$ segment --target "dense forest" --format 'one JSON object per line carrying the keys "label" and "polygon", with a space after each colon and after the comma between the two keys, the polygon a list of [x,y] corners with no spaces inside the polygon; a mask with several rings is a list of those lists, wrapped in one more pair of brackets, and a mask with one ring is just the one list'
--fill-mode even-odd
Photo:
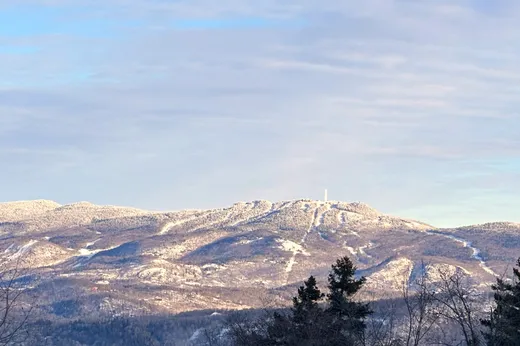
{"label": "dense forest", "polygon": [[54,345],[58,346],[111,345],[232,346],[346,346],[420,346],[425,345],[466,346],[520,346],[520,258],[510,277],[499,278],[487,293],[477,289],[469,274],[461,270],[450,271],[440,269],[433,274],[425,270],[411,282],[403,283],[402,296],[371,301],[358,299],[366,280],[356,275],[356,268],[348,257],[341,257],[331,267],[325,292],[319,287],[317,279],[311,276],[300,286],[292,300],[292,308],[267,307],[260,310],[230,311],[198,311],[174,315],[106,316],[102,318],[67,321],[50,321],[33,316],[31,307],[21,303],[21,290],[16,290],[15,281],[4,276],[0,299],[3,309],[0,321],[0,345]]}

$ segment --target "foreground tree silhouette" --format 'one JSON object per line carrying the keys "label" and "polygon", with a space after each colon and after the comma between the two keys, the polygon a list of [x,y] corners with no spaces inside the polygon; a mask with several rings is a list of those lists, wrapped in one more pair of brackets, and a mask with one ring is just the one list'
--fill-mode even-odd
{"label": "foreground tree silhouette", "polygon": [[334,264],[328,278],[329,286],[329,293],[327,297],[329,305],[326,311],[330,320],[329,332],[331,333],[330,339],[328,345],[355,345],[364,343],[364,334],[366,327],[365,320],[372,312],[367,304],[357,302],[352,299],[354,295],[358,292],[366,281],[365,276],[358,279],[355,278],[355,273],[357,269],[349,258],[346,256],[337,260]]}
{"label": "foreground tree silhouette", "polygon": [[513,280],[509,282],[502,278],[498,278],[496,284],[491,287],[495,291],[494,296],[495,307],[492,310],[490,318],[481,322],[484,326],[488,327],[488,331],[484,335],[489,346],[511,346],[520,345],[520,257],[517,261],[517,268],[513,268]]}
{"label": "foreground tree silhouette", "polygon": [[278,317],[278,326],[283,328],[278,328],[287,338],[287,345],[297,345],[316,346],[321,345],[321,341],[327,334],[327,330],[324,326],[324,311],[319,305],[325,296],[317,286],[316,279],[311,275],[308,280],[304,281],[304,285],[299,287],[297,296],[293,298],[292,316],[290,316],[284,321],[284,325],[280,325],[281,320]]}
{"label": "foreground tree silhouette", "polygon": [[312,317],[319,309],[318,303],[324,296],[317,286],[316,279],[311,275],[308,280],[304,282],[304,286],[300,286],[298,290],[298,296],[293,298],[293,320],[298,323],[304,323],[309,321]]}
{"label": "foreground tree silhouette", "polygon": [[332,266],[328,279],[329,292],[326,296],[319,290],[316,280],[312,275],[298,290],[298,295],[293,298],[293,307],[290,314],[285,315],[280,313],[269,314],[263,318],[252,323],[244,323],[244,321],[236,321],[228,324],[232,343],[236,346],[273,346],[277,345],[292,346],[355,346],[364,344],[365,319],[372,313],[368,305],[354,301],[353,297],[364,284],[366,278],[355,279],[356,268],[348,257],[339,258]]}

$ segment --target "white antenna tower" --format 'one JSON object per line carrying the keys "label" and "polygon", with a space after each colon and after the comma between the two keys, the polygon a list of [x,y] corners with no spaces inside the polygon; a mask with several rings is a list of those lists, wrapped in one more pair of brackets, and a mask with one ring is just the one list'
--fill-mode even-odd
{"label": "white antenna tower", "polygon": [[324,201],[326,202],[328,199],[328,193],[327,189],[325,189],[324,196]]}

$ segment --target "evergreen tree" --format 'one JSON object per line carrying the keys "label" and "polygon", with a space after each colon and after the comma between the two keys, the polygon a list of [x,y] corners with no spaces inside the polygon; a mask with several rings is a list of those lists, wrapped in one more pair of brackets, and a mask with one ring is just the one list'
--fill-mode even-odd
{"label": "evergreen tree", "polygon": [[298,290],[298,296],[293,298],[293,321],[296,323],[307,324],[313,316],[317,315],[320,310],[318,303],[325,296],[321,292],[317,286],[316,279],[311,275],[308,280],[304,282],[304,286],[300,286]]}
{"label": "evergreen tree", "polygon": [[329,286],[329,293],[327,297],[329,304],[327,311],[330,317],[329,326],[331,334],[331,339],[329,345],[355,345],[362,344],[364,340],[364,332],[366,327],[365,320],[372,312],[367,304],[360,303],[353,300],[353,296],[356,294],[366,281],[365,276],[358,279],[355,278],[355,273],[357,269],[349,258],[346,256],[339,259],[333,265],[328,278]]}
{"label": "evergreen tree", "polygon": [[276,313],[254,325],[247,328],[238,323],[230,327],[233,345],[239,346],[355,346],[363,344],[365,325],[364,320],[371,312],[368,305],[353,301],[353,297],[359,290],[365,282],[365,278],[356,279],[354,275],[356,269],[348,257],[344,257],[337,260],[336,264],[332,265],[332,269],[329,275],[329,292],[325,304],[320,304],[325,296],[319,289],[315,278],[311,276],[299,287],[297,296],[293,297],[293,307],[290,314]]}
{"label": "evergreen tree", "polygon": [[494,293],[495,306],[491,313],[490,319],[481,321],[484,326],[488,327],[489,331],[484,334],[489,346],[515,346],[520,345],[520,257],[517,261],[517,268],[513,269],[514,278],[511,282],[498,278],[496,284],[492,286]]}
{"label": "evergreen tree", "polygon": [[316,279],[311,275],[308,280],[304,282],[304,286],[300,286],[298,290],[298,296],[293,298],[293,305],[291,323],[292,321],[292,345],[319,346],[324,345],[323,341],[327,334],[327,327],[324,323],[324,311],[318,304],[325,296],[317,286]]}
{"label": "evergreen tree", "polygon": [[349,257],[345,256],[335,261],[337,262],[331,266],[331,270],[328,277],[329,286],[328,287],[331,293],[336,292],[340,293],[342,295],[351,296],[358,292],[365,282],[367,278],[363,277],[359,279],[355,280],[355,273],[357,269],[353,264]]}
{"label": "evergreen tree", "polygon": [[324,295],[319,289],[315,278],[311,275],[308,280],[304,281],[304,285],[299,287],[297,296],[293,297],[293,307],[290,314],[284,314],[276,312],[269,318],[253,328],[245,329],[239,328],[232,331],[234,344],[238,346],[315,346],[322,346],[326,345],[323,340],[326,335],[326,326],[322,322],[323,309],[319,306],[319,302],[323,299]]}

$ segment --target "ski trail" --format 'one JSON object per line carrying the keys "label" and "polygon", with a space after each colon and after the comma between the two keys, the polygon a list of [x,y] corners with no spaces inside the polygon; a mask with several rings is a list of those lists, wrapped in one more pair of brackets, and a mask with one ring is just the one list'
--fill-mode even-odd
{"label": "ski trail", "polygon": [[348,228],[348,215],[346,211],[340,211],[337,216],[337,221],[338,219],[339,226],[345,226],[346,230],[348,231],[355,236],[360,238],[361,237],[358,232]]}
{"label": "ski trail", "polygon": [[172,229],[177,226],[179,226],[194,220],[198,219],[201,216],[198,216],[190,218],[184,219],[183,219],[166,223],[160,230],[158,233],[158,235],[162,235],[166,234]]}
{"label": "ski trail", "polygon": [[[198,229],[205,228],[219,224],[223,226],[235,226],[241,223],[250,219],[250,218],[246,216],[241,218],[238,214],[236,218],[232,218],[233,214],[237,213],[237,209],[233,207],[229,208],[214,212],[213,214],[217,213],[224,210],[228,210],[226,216],[220,219],[206,224],[201,227],[196,228]],[[241,212],[246,212],[249,210],[253,210],[254,208],[254,204],[250,205],[248,204],[245,209]],[[232,223],[228,223],[232,221],[234,220],[236,221]],[[224,225],[227,221],[228,225]],[[238,219],[238,221],[235,220]]]}
{"label": "ski trail", "polygon": [[[247,220],[248,219],[247,215],[244,219],[243,215],[241,218],[239,214],[235,220],[235,221],[228,226],[233,227],[234,227]],[[247,213],[247,211],[250,211],[254,209],[255,205],[252,203],[248,203],[245,208],[245,210],[242,210],[242,213]],[[232,215],[228,214],[228,218],[232,217],[230,216]],[[238,222],[237,220],[238,218]]]}
{"label": "ski trail", "polygon": [[274,210],[273,209],[274,204],[272,203],[266,208],[268,209],[260,209],[257,205],[256,203],[249,203],[243,212],[243,213],[247,213],[249,211],[253,212],[257,206],[260,210],[259,215],[253,216],[247,216],[247,214],[245,215],[239,216],[238,215],[236,220],[238,220],[228,226],[234,227],[237,226],[242,223],[250,221],[260,216],[264,216],[267,212]]}
{"label": "ski trail", "polygon": [[358,237],[360,237],[359,233],[353,230],[348,228],[348,213],[345,211],[340,211],[337,216],[338,222],[340,227],[344,225],[345,229],[355,236]]}
{"label": "ski trail", "polygon": [[157,234],[162,235],[166,234],[172,229],[177,226],[185,224],[192,221],[195,221],[202,218],[211,216],[215,214],[220,213],[228,209],[227,215],[214,221],[212,221],[195,228],[196,230],[213,226],[213,225],[220,224],[224,223],[230,219],[234,211],[235,210],[231,207],[232,208],[214,210],[204,215],[199,215],[188,218],[184,218],[176,221],[169,222],[162,226]]}
{"label": "ski trail", "polygon": [[370,242],[366,245],[362,246],[358,248],[359,253],[364,256],[370,258],[372,258],[372,256],[367,254],[365,251],[365,249],[370,249],[372,248],[374,244],[371,242]]}
{"label": "ski trail", "polygon": [[286,202],[277,207],[276,203],[269,202],[271,205],[268,211],[265,212],[259,215],[248,220],[250,222],[255,222],[263,219],[272,215],[276,212],[278,212],[286,208],[290,205],[290,202]]}
{"label": "ski trail", "polygon": [[[319,207],[316,207],[311,221],[299,244],[302,249],[304,245],[308,236],[312,231],[316,223],[319,213]],[[287,285],[289,282],[289,277],[296,259],[297,254],[301,252],[300,250],[295,248],[287,266],[285,271],[286,273],[285,284]]]}
{"label": "ski trail", "polygon": [[328,204],[325,206],[325,210],[315,217],[314,225],[315,227],[319,227],[320,225],[324,224],[325,215],[329,212],[330,212],[331,208],[330,204]]}
{"label": "ski trail", "polygon": [[490,274],[497,277],[500,276],[496,272],[491,269],[483,259],[481,255],[481,250],[473,246],[471,242],[455,236],[438,232],[427,231],[426,233],[432,235],[439,235],[441,236],[462,244],[464,248],[468,248],[472,250],[472,254],[471,257],[479,262],[480,267],[485,271]]}
{"label": "ski trail", "polygon": [[205,225],[204,224],[204,228],[207,228],[208,226],[212,226],[216,224],[222,224],[223,227],[225,223],[230,220],[231,220],[231,216],[233,215],[234,211],[233,207],[230,207],[226,214],[222,219],[211,222]]}

